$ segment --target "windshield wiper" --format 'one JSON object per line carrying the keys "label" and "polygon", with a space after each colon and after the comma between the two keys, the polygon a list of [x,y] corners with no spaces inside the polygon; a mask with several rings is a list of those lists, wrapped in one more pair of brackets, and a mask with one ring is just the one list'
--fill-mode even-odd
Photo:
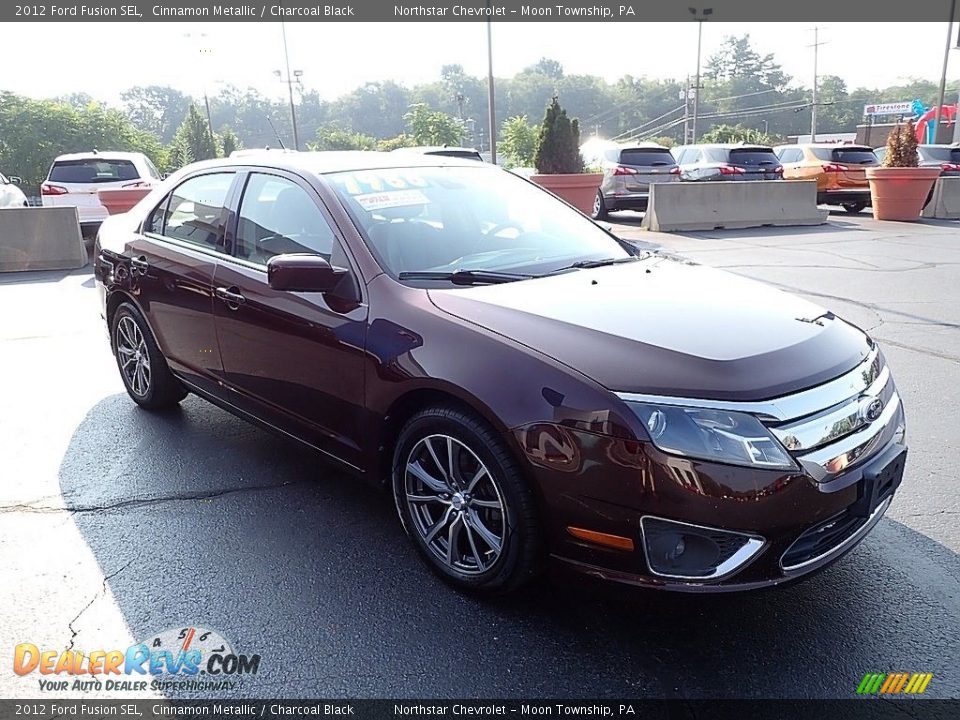
{"label": "windshield wiper", "polygon": [[636,261],[641,258],[637,256],[629,256],[621,258],[608,258],[596,260],[586,260],[574,262],[570,265],[562,267],[552,271],[547,274],[554,274],[569,270],[594,268]]}
{"label": "windshield wiper", "polygon": [[512,273],[481,270],[459,270],[452,272],[418,271],[402,272],[397,276],[401,280],[431,280],[448,281],[456,285],[493,284],[509,282],[530,278],[534,276],[527,274]]}

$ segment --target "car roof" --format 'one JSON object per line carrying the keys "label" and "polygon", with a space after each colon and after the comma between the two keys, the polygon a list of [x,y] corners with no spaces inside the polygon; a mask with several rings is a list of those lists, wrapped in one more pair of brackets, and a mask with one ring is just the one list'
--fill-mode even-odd
{"label": "car roof", "polygon": [[642,142],[626,144],[618,144],[608,149],[615,149],[619,151],[646,149],[652,149],[669,150],[670,148],[658,143],[650,141],[642,141]]}
{"label": "car roof", "polygon": [[119,160],[141,160],[146,156],[142,153],[138,152],[114,151],[91,151],[87,152],[71,153],[60,155],[55,158],[54,162],[64,161],[94,159]]}
{"label": "car roof", "polygon": [[312,151],[308,152],[274,153],[270,152],[246,156],[202,161],[189,166],[191,169],[250,166],[266,167],[323,174],[349,171],[412,167],[434,167],[438,166],[483,167],[474,160],[437,155],[405,154],[395,154],[391,152],[365,151]]}
{"label": "car roof", "polygon": [[701,143],[696,145],[684,146],[680,147],[718,148],[719,149],[751,149],[766,150],[771,149],[771,146],[751,143]]}
{"label": "car roof", "polygon": [[403,147],[394,149],[392,152],[430,153],[451,152],[459,152],[479,154],[479,151],[474,148],[457,146],[414,146],[412,147]]}
{"label": "car roof", "polygon": [[841,143],[820,142],[816,143],[790,143],[777,145],[774,149],[790,147],[813,148],[833,149],[854,150],[868,150],[872,151],[873,149],[866,145],[850,143]]}

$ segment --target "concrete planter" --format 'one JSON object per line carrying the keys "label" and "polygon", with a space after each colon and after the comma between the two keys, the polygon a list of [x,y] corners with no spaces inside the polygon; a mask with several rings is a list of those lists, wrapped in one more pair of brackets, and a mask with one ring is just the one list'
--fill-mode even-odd
{"label": "concrete planter", "polygon": [[940,174],[940,168],[914,167],[868,167],[865,171],[870,185],[873,215],[876,220],[917,221],[933,186]]}
{"label": "concrete planter", "polygon": [[152,190],[148,187],[141,187],[137,188],[107,188],[98,190],[98,196],[101,203],[107,210],[110,215],[121,214],[129,211],[144,197]]}
{"label": "concrete planter", "polygon": [[574,174],[532,175],[529,179],[564,200],[588,216],[592,211],[595,197],[603,177],[603,173],[582,173]]}

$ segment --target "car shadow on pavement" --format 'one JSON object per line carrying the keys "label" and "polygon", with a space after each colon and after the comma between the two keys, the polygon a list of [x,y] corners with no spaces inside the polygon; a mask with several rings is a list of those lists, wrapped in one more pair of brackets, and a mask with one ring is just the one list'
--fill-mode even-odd
{"label": "car shadow on pavement", "polygon": [[[169,628],[196,626],[218,630],[239,653],[262,656],[258,674],[240,676],[236,697],[789,697],[852,696],[864,672],[902,669],[937,673],[928,695],[956,695],[960,618],[960,560],[954,552],[894,521],[884,520],[862,546],[832,568],[803,583],[756,593],[705,596],[629,590],[553,573],[515,596],[483,600],[452,590],[423,566],[402,532],[388,493],[334,470],[309,449],[266,433],[192,396],[176,411],[154,414],[135,407],[124,394],[100,400],[75,430],[60,466],[60,489],[74,522],[98,562],[110,593],[133,637],[143,640]],[[204,692],[168,691],[172,697],[207,696]],[[71,627],[85,633],[82,613]]]}

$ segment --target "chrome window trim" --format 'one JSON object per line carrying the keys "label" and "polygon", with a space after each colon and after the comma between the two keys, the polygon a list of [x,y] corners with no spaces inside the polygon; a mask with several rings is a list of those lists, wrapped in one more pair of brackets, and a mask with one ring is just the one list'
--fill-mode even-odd
{"label": "chrome window trim", "polygon": [[704,399],[623,392],[614,392],[622,401],[631,402],[722,410],[750,413],[765,422],[785,422],[817,413],[862,394],[880,380],[886,367],[872,367],[879,360],[879,348],[875,346],[864,361],[852,370],[839,377],[818,386],[797,393],[768,400],[747,402]]}
{"label": "chrome window trim", "polygon": [[[695,524],[652,515],[645,515],[640,518],[643,551],[648,570],[652,575],[665,578],[683,580],[691,582],[714,581],[728,577],[743,567],[756,556],[767,544],[766,540],[760,536],[743,532]],[[747,537],[747,542],[730,557],[715,568],[714,572],[708,575],[683,575],[663,573],[654,570],[649,558],[644,521],[647,519],[714,532]]]}
{"label": "chrome window trim", "polygon": [[828,559],[842,552],[858,542],[877,524],[892,502],[892,495],[882,502],[859,528],[845,540],[822,554],[798,564],[787,566],[783,566],[783,559],[789,551],[793,544],[785,551],[780,561],[781,568],[786,574],[801,571],[812,565]]}

